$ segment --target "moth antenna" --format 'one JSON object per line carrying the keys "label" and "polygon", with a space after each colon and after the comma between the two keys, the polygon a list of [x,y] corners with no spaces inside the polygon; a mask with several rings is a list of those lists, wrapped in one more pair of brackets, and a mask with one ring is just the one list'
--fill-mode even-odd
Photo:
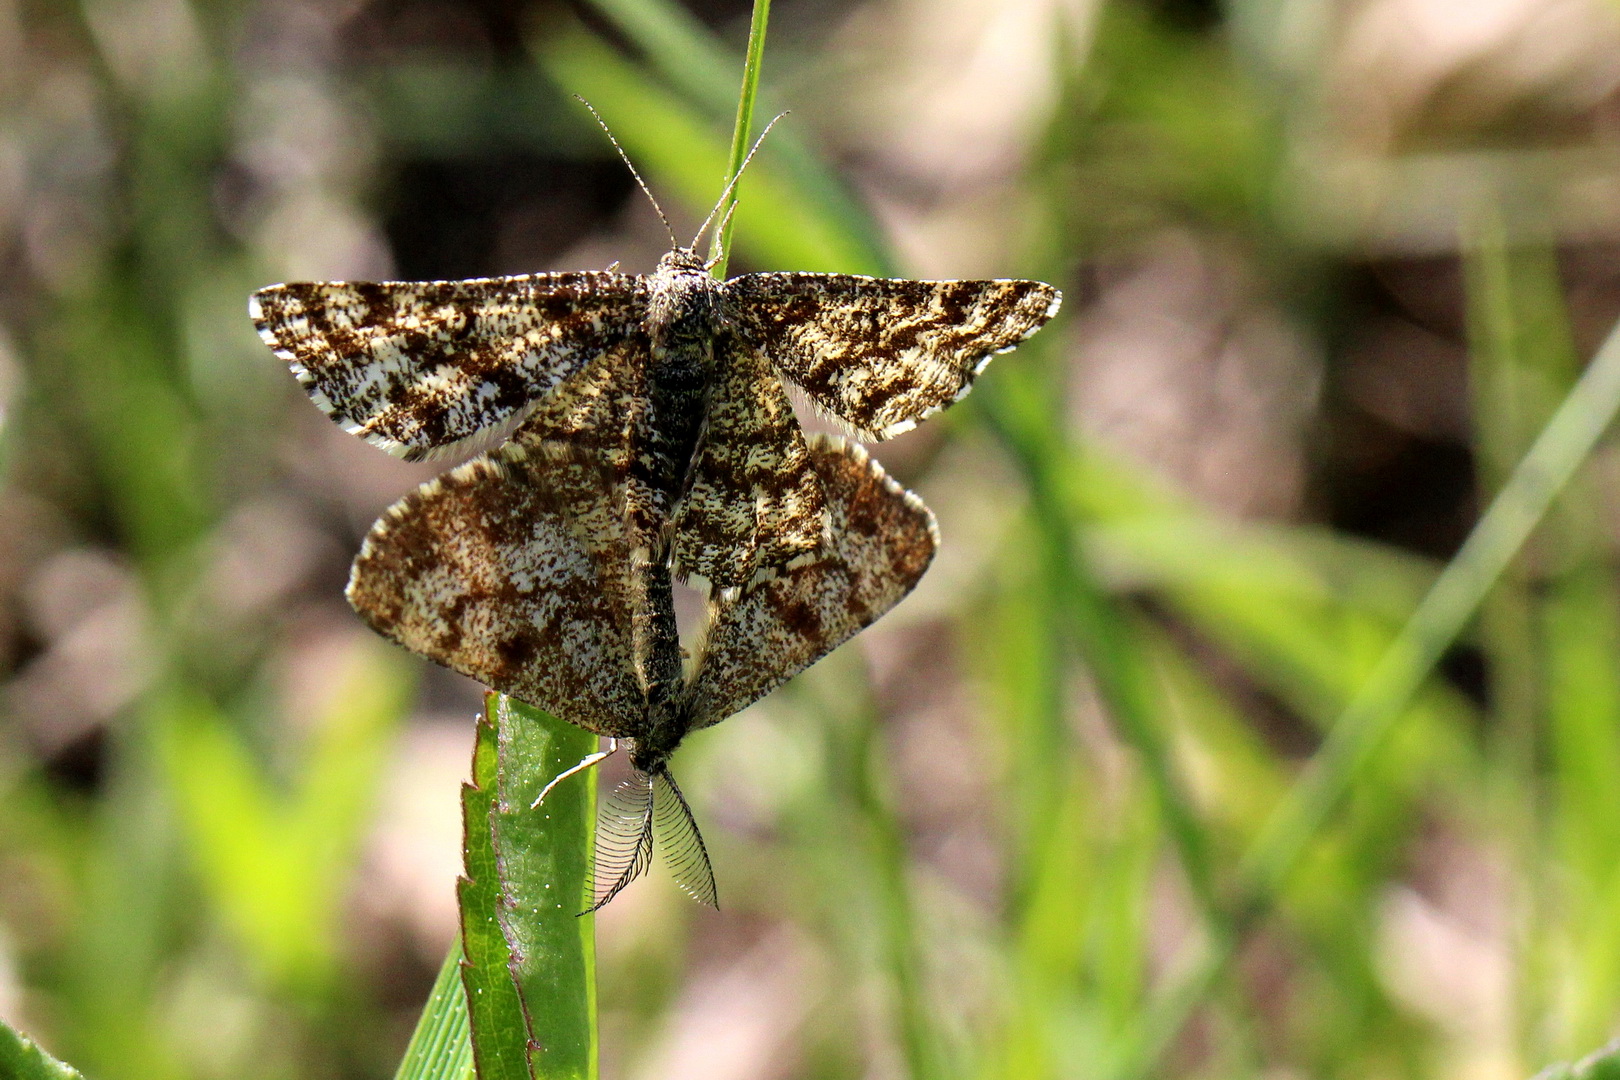
{"label": "moth antenna", "polygon": [[696,901],[718,909],[717,891],[711,862],[706,847],[691,810],[669,770],[661,765],[653,775],[653,823],[658,846],[662,848],[665,860],[677,884]]}
{"label": "moth antenna", "polygon": [[689,248],[695,250],[719,209],[724,204],[740,181],[748,165],[775,124],[790,113],[784,110],[768,123],[743,160],[735,175],[731,178],[715,206],[700,227]]}
{"label": "moth antenna", "polygon": [[[724,235],[740,202],[733,202],[722,219],[718,231],[720,236]],[[704,266],[704,271],[710,271],[719,263],[723,253],[716,253],[715,257],[707,261]]]}
{"label": "moth antenna", "polygon": [[598,817],[592,866],[593,902],[581,915],[598,911],[649,867],[653,850],[654,782],[650,774],[636,770],[616,788],[607,800]]}
{"label": "moth antenna", "polygon": [[634,166],[631,160],[596,109],[582,96],[575,93],[574,97],[589,110],[600,126],[642,190],[654,207],[665,227],[671,242],[672,249],[679,247],[678,241],[668,220],[650,189]]}

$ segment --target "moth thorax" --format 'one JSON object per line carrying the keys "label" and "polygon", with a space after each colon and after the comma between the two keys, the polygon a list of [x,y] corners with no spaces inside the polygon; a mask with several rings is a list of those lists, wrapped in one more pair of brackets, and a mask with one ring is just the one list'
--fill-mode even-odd
{"label": "moth thorax", "polygon": [[718,315],[718,297],[719,283],[704,270],[700,261],[695,267],[671,261],[682,252],[676,251],[664,256],[650,281],[647,315],[647,324],[654,346],[678,347],[685,343],[712,340]]}

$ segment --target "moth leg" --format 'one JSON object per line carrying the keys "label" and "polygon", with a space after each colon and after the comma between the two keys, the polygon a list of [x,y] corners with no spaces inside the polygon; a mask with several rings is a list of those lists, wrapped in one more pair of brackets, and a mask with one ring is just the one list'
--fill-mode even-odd
{"label": "moth leg", "polygon": [[609,749],[589,754],[575,765],[562,772],[548,782],[531,805],[530,809],[537,809],[552,789],[567,778],[595,766],[618,751],[618,739],[609,738]]}

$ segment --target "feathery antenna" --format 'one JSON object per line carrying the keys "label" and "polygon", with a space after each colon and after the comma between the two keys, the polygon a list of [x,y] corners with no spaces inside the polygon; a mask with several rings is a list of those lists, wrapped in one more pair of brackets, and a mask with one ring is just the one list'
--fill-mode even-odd
{"label": "feathery antenna", "polygon": [[776,116],[768,123],[744,158],[735,175],[730,180],[715,206],[704,220],[690,247],[695,250],[718,212],[733,192],[764,140],[776,123],[789,114],[788,110]]}
{"label": "feathery antenna", "polygon": [[652,857],[654,841],[654,781],[652,775],[636,770],[620,784],[608,798],[597,818],[592,870],[593,884],[593,902],[581,915],[596,911],[613,899],[627,885],[646,870]]}
{"label": "feathery antenna", "polygon": [[654,207],[665,227],[671,241],[671,249],[679,247],[678,241],[668,220],[651,191],[606,123],[591,103],[576,93],[574,97],[589,110],[600,126],[642,190]]}

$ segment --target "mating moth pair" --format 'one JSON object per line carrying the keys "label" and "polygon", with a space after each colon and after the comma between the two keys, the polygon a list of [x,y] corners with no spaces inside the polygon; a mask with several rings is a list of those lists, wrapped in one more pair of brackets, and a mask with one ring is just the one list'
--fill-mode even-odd
{"label": "mating moth pair", "polygon": [[[758,273],[717,281],[694,248],[673,244],[650,276],[593,270],[445,282],[293,283],[261,289],[249,306],[260,333],[328,416],[384,450],[412,460],[481,453],[406,497],[377,521],[354,565],[347,598],[373,628],[415,652],[625,746],[636,771],[610,801],[598,837],[593,911],[647,867],[656,841],[691,895],[716,902],[707,852],[667,762],[685,735],[743,709],[877,619],[915,586],[938,545],[932,514],[853,443],[804,436],[783,387],[787,381],[862,439],[887,439],[962,397],[989,359],[1037,331],[1059,308],[1059,291],[1038,281],[899,281],[841,274]],[[709,582],[708,623],[690,665],[684,661],[675,626],[672,582],[693,577]]]}

